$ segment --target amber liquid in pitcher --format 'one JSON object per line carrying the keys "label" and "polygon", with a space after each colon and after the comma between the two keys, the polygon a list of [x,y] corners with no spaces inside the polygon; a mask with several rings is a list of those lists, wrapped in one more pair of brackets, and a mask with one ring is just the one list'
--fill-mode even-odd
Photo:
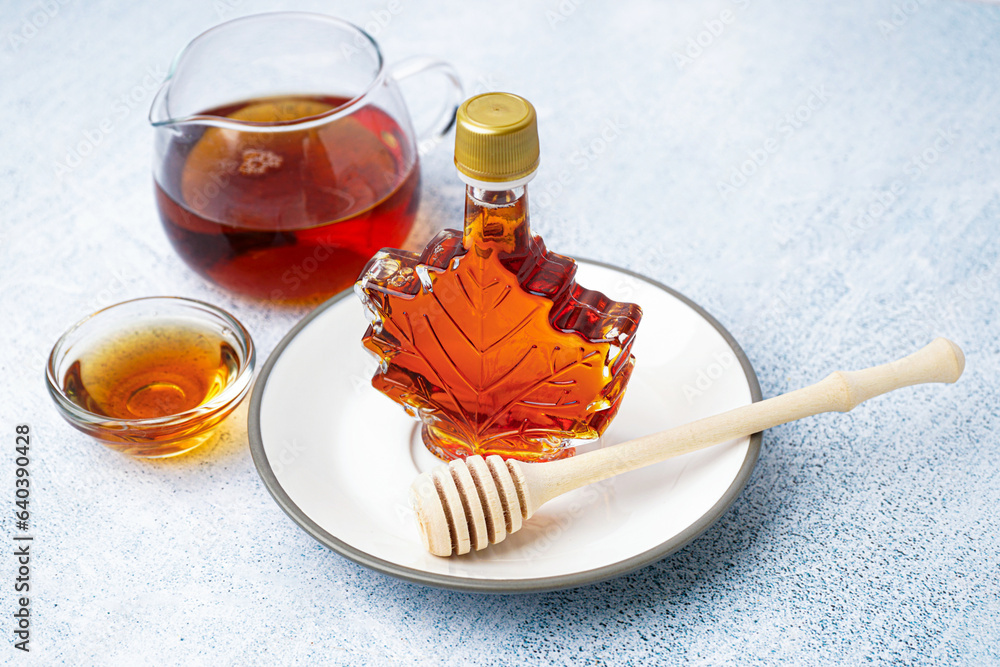
{"label": "amber liquid in pitcher", "polygon": [[[170,142],[156,186],[156,199],[167,235],[177,252],[193,270],[224,288],[254,297],[278,301],[297,301],[329,296],[352,285],[367,260],[381,247],[401,245],[411,229],[419,202],[419,165],[404,132],[387,113],[368,105],[345,117],[309,129],[274,132],[259,132],[193,125],[185,127]],[[349,99],[329,96],[299,96],[252,100],[209,110],[203,114],[272,126],[322,114],[345,104]]]}

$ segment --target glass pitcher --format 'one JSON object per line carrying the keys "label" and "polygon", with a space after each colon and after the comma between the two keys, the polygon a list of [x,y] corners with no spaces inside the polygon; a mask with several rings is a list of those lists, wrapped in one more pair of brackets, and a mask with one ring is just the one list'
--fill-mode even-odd
{"label": "glass pitcher", "polygon": [[[368,259],[380,248],[402,244],[413,224],[420,198],[419,151],[436,144],[451,125],[463,95],[457,72],[446,63],[420,56],[387,68],[378,45],[370,35],[348,22],[318,14],[283,12],[245,17],[224,23],[198,36],[178,55],[150,110],[150,121],[156,129],[154,172],[156,201],[167,236],[182,259],[200,275],[230,291],[283,303],[328,296],[350,286]],[[445,77],[448,93],[436,122],[418,140],[396,81],[432,69]]]}

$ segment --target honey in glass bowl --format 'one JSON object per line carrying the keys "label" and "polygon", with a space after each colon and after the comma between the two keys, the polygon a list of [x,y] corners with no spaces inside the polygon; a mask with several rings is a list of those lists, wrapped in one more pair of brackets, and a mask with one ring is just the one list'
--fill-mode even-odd
{"label": "honey in glass bowl", "polygon": [[231,344],[209,328],[181,322],[173,323],[169,321],[115,335],[100,341],[82,353],[71,365],[63,377],[62,387],[68,399],[90,412],[116,419],[146,419],[166,417],[193,409],[221,393],[238,371],[238,354]]}
{"label": "honey in glass bowl", "polygon": [[211,440],[217,433],[217,428],[248,393],[252,380],[255,358],[252,340],[243,326],[227,312],[199,301],[169,297],[154,297],[124,302],[94,313],[69,329],[54,346],[46,369],[47,386],[62,416],[76,428],[117,451],[140,457],[166,457],[184,453]]}

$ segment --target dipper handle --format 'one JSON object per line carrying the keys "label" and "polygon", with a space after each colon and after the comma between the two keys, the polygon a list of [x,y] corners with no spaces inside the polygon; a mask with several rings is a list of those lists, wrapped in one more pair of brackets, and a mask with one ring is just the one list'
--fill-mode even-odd
{"label": "dipper handle", "polygon": [[836,371],[819,382],[804,388],[657,433],[567,459],[539,464],[521,465],[532,496],[527,505],[534,512],[543,503],[570,490],[667,459],[813,415],[831,411],[847,412],[866,400],[897,389],[921,383],[953,383],[961,376],[965,365],[964,353],[956,344],[944,338],[938,338],[922,349],[896,361],[858,371]]}

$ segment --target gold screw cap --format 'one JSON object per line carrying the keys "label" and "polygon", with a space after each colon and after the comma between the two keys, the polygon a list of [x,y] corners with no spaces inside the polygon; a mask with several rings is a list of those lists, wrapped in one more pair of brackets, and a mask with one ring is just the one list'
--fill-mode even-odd
{"label": "gold screw cap", "polygon": [[539,162],[539,146],[536,114],[532,105],[522,97],[510,93],[492,92],[475,96],[465,101],[457,111],[456,127],[455,164],[460,174],[478,181],[499,183],[516,181],[528,177],[537,169]]}

